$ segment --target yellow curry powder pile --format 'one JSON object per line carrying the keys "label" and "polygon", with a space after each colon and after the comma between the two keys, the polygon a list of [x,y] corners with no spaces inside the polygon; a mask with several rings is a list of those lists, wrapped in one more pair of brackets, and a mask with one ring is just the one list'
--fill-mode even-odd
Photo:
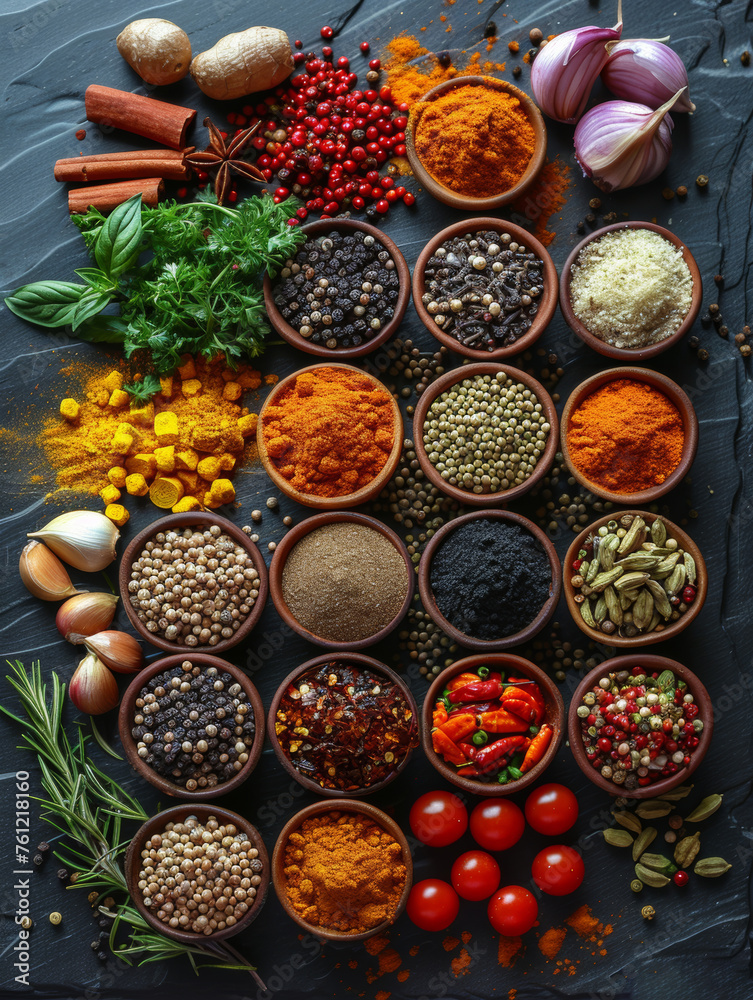
{"label": "yellow curry powder pile", "polygon": [[73,363],[61,373],[79,381],[80,389],[60,404],[60,418],[48,418],[37,440],[56,474],[57,489],[98,494],[106,506],[105,513],[121,526],[129,517],[121,501],[123,494],[148,495],[160,507],[180,512],[203,508],[216,508],[235,499],[235,491],[229,477],[241,462],[255,452],[256,416],[241,404],[244,391],[258,388],[264,381],[260,373],[247,365],[231,371],[220,359],[211,362],[186,358],[174,377],[160,379],[160,391],[145,405],[131,405],[131,397],[123,388],[126,374],[111,364]]}

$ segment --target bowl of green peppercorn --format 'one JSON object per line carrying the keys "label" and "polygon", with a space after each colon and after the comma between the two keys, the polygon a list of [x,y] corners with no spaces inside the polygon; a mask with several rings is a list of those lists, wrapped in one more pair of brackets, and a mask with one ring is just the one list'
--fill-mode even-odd
{"label": "bowl of green peppercorn", "polygon": [[430,482],[461,504],[486,507],[504,504],[528,492],[551,468],[558,446],[558,420],[554,402],[541,384],[525,372],[495,363],[480,363],[465,366],[442,375],[421,396],[416,406],[413,427],[416,454],[421,467]]}

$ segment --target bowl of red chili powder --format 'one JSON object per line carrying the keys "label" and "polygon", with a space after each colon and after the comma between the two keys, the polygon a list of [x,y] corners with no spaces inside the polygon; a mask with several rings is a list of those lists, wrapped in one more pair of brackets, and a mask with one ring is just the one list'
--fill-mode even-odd
{"label": "bowl of red chili powder", "polygon": [[650,370],[636,367],[611,368],[587,379],[576,387],[565,404],[561,424],[561,447],[566,464],[577,481],[592,493],[619,504],[628,505],[650,503],[669,492],[687,475],[695,456],[698,442],[698,421],[692,404],[686,393],[673,380]]}

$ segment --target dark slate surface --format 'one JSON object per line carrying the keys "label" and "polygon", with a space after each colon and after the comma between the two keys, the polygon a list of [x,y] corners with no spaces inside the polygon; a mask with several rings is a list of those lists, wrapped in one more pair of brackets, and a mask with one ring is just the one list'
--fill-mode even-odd
{"label": "dark slate surface", "polygon": [[[401,983],[393,972],[369,983],[378,962],[362,948],[321,948],[287,920],[272,893],[261,918],[235,944],[256,962],[271,991],[262,995],[242,973],[210,973],[199,982],[182,961],[130,969],[111,959],[102,966],[88,946],[96,929],[83,896],[65,892],[54,877],[54,861],[32,879],[32,970],[29,989],[14,981],[15,907],[12,816],[15,771],[27,767],[37,788],[38,774],[10,726],[1,724],[3,805],[6,827],[0,850],[3,920],[0,924],[0,995],[129,998],[173,995],[198,996],[217,989],[228,998],[362,996],[481,998],[517,994],[517,998],[653,998],[712,990],[720,997],[749,995],[748,893],[753,817],[749,799],[751,734],[750,532],[753,516],[750,370],[736,350],[698,322],[695,330],[712,356],[702,369],[684,344],[663,355],[652,366],[676,379],[692,395],[701,424],[701,441],[691,480],[669,499],[675,518],[697,509],[689,529],[706,555],[712,585],[704,612],[683,637],[653,650],[677,658],[701,675],[715,704],[717,724],[712,748],[697,775],[693,803],[703,794],[725,791],[724,807],[704,827],[704,854],[724,855],[735,867],[723,880],[631,894],[629,858],[604,844],[599,833],[610,801],[579,775],[565,746],[547,776],[574,787],[581,802],[581,820],[565,839],[582,847],[588,865],[585,882],[575,897],[542,900],[541,930],[554,926],[583,902],[614,929],[600,948],[569,931],[559,958],[573,960],[574,975],[544,960],[533,938],[512,970],[497,964],[497,938],[486,922],[483,904],[464,903],[450,934],[470,931],[468,974],[455,978],[441,938],[418,931],[403,917],[390,936],[411,975]],[[63,189],[51,179],[55,158],[100,149],[128,148],[129,138],[89,128],[83,145],[73,135],[84,124],[82,92],[92,81],[137,91],[139,82],[115,52],[114,36],[134,17],[159,15],[182,24],[198,52],[221,35],[259,22],[281,26],[309,48],[320,43],[318,29],[347,10],[348,4],[184,0],[151,7],[132,2],[55,0],[26,5],[5,0],[0,18],[5,152],[0,169],[4,208],[0,222],[0,285],[6,293],[27,280],[68,277],[87,262],[80,238],[68,219]],[[669,226],[691,246],[705,279],[705,306],[718,298],[712,275],[724,273],[722,306],[732,334],[747,322],[753,70],[740,65],[740,52],[750,45],[750,3],[706,0],[675,4],[634,0],[626,5],[626,37],[672,35],[672,43],[688,65],[697,114],[677,117],[673,158],[665,175],[648,187],[603,198],[604,208]],[[3,440],[2,513],[3,593],[2,654],[70,676],[77,656],[56,636],[52,607],[38,604],[21,588],[15,568],[25,533],[56,513],[43,499],[52,482],[32,450]],[[1,328],[4,346],[0,370],[5,422],[14,428],[52,412],[61,395],[60,368],[73,358],[104,352],[20,323],[4,309]],[[376,55],[382,43],[399,31],[417,32],[430,49],[477,46],[492,2],[365,2],[335,44],[360,69],[359,41],[368,39]],[[284,820],[311,799],[284,775],[268,748],[254,776],[226,802],[258,825],[270,849]],[[491,57],[504,60],[507,39],[518,38],[524,51],[531,26],[550,34],[584,23],[612,24],[616,11],[582,0],[557,3],[508,0],[495,14],[503,38]],[[246,647],[233,651],[232,662],[248,666],[267,704],[281,676],[317,650],[281,631],[278,617],[270,605]],[[392,210],[383,225],[413,265],[424,242],[438,229],[462,216],[422,196],[415,211]],[[565,359],[562,399],[584,377],[604,367],[602,360],[574,341],[558,313],[541,342]],[[442,785],[419,751],[402,777],[374,800],[404,822],[417,793]],[[557,236],[550,250],[559,269],[578,238],[575,228],[595,190],[573,166],[574,186],[562,215],[551,220]],[[472,845],[467,837],[449,849],[415,851],[415,877],[448,877],[451,860]],[[258,466],[237,478],[240,525],[272,491]],[[526,881],[527,866],[543,839],[528,833],[524,844],[500,859],[505,881]],[[151,810],[158,798],[129,768],[95,754]],[[283,375],[308,362],[290,349],[274,349],[263,368]],[[165,97],[199,107],[199,120],[212,109],[189,81],[166,90]],[[550,150],[572,164],[571,128],[550,123]],[[155,518],[153,506],[128,500],[132,514],[124,541]],[[411,307],[402,331],[431,346]],[[661,187],[683,184],[691,190],[686,200],[663,201]],[[264,516],[263,542],[281,537],[280,517]],[[659,914],[650,926],[639,917],[642,903],[653,902]],[[63,926],[51,928],[46,915],[55,908],[64,913]],[[387,660],[394,654],[395,641],[373,652]],[[411,684],[420,698],[426,683],[412,671]],[[711,179],[703,193],[692,182],[701,172]],[[35,817],[32,842],[48,832]],[[578,679],[572,671],[565,686],[566,698]],[[563,534],[557,542],[562,556],[569,539]],[[30,465],[44,480],[31,483]]]}

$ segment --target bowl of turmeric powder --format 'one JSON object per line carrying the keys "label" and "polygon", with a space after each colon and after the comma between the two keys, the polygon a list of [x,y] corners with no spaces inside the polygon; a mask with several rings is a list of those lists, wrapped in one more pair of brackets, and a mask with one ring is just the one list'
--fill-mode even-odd
{"label": "bowl of turmeric powder", "polygon": [[484,76],[459,76],[438,84],[412,105],[406,135],[406,152],[414,174],[430,194],[445,204],[466,211],[486,211],[498,209],[523,195],[536,179],[546,160],[547,133],[543,118],[537,106],[523,91],[506,81]]}
{"label": "bowl of turmeric powder", "polygon": [[412,884],[412,860],[409,844],[398,824],[383,811],[367,803],[351,800],[317,802],[297,812],[284,826],[276,842],[271,865],[273,885],[283,909],[303,930],[321,940],[350,943],[365,940],[388,929],[405,909]]}
{"label": "bowl of turmeric powder", "polygon": [[305,506],[323,510],[339,510],[352,507],[375,498],[391,478],[400,459],[403,437],[402,417],[396,400],[383,384],[373,376],[350,365],[338,364],[320,364],[303,368],[280,381],[266,400],[259,416],[257,438],[259,456],[265,470],[277,488],[291,499]]}

